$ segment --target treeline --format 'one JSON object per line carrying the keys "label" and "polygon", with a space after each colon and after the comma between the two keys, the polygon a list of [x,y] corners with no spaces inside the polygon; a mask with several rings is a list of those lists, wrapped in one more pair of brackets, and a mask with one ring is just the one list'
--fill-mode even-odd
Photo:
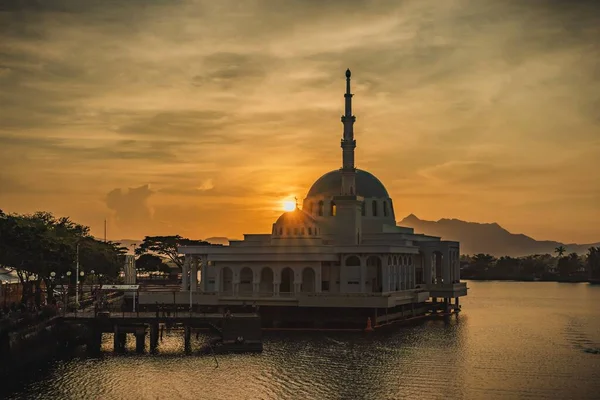
{"label": "treeline", "polygon": [[68,217],[58,218],[47,212],[38,212],[31,214],[7,214],[0,210],[0,266],[16,273],[23,287],[22,303],[34,302],[39,308],[41,301],[42,287],[45,287],[48,302],[52,301],[54,290],[57,285],[74,285],[76,281],[76,263],[79,259],[80,282],[85,282],[91,279],[99,283],[114,281],[119,275],[124,263],[124,256],[127,249],[117,243],[100,241],[91,236],[89,228],[71,221]]}
{"label": "treeline", "polygon": [[585,255],[581,256],[576,253],[565,254],[567,249],[563,246],[555,248],[556,257],[550,254],[536,255],[531,255],[523,257],[515,257],[505,256],[498,258],[488,254],[465,255],[461,256],[461,278],[468,279],[485,279],[546,280],[582,281],[600,277],[600,247],[591,247]]}

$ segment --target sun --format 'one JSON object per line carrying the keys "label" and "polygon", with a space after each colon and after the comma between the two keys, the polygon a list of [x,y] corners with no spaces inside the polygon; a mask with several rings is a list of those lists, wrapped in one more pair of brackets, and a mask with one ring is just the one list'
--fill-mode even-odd
{"label": "sun", "polygon": [[283,210],[288,212],[293,211],[296,209],[296,205],[295,201],[289,200],[287,200],[283,202]]}

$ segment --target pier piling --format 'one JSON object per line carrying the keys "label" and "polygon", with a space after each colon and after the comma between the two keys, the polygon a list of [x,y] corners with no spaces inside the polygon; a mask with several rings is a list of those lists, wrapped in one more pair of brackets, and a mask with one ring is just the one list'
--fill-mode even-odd
{"label": "pier piling", "polygon": [[186,354],[192,353],[191,352],[191,327],[186,325],[184,328],[184,347]]}
{"label": "pier piling", "polygon": [[155,353],[157,349],[159,336],[159,325],[158,323],[154,323],[150,325],[150,349],[151,353]]}
{"label": "pier piling", "polygon": [[136,343],[136,352],[139,354],[143,354],[145,351],[145,341],[146,333],[144,329],[143,331],[139,331],[135,333]]}

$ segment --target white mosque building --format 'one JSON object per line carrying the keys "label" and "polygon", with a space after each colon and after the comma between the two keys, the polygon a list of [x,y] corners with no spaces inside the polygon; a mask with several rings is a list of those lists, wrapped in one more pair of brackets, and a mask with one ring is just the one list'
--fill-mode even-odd
{"label": "white mosque building", "polygon": [[[182,246],[179,251],[186,256],[182,277],[182,290],[164,302],[191,303],[196,306],[234,307],[245,305],[258,305],[263,319],[287,323],[326,322],[364,322],[370,317],[375,325],[406,317],[422,315],[435,308],[447,311],[458,309],[459,297],[467,295],[466,283],[460,283],[459,243],[417,233],[411,228],[397,226],[392,199],[382,182],[369,172],[355,168],[355,141],[353,127],[356,117],[352,115],[351,72],[346,70],[345,112],[343,116],[342,167],[324,174],[312,185],[300,208],[282,214],[273,225],[270,233],[244,235],[244,240],[232,241],[229,246]],[[149,304],[160,300],[155,297],[146,299]]]}

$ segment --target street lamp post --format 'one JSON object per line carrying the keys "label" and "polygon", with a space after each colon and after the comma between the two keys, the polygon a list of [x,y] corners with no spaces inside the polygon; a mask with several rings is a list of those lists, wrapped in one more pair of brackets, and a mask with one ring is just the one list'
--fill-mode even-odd
{"label": "street lamp post", "polygon": [[77,243],[76,250],[76,294],[75,304],[76,308],[79,308],[79,295],[78,291],[79,285],[79,243]]}
{"label": "street lamp post", "polygon": [[68,307],[70,281],[72,273],[71,271],[67,271],[66,273],[67,279],[67,289],[65,290],[64,281],[63,279],[62,283],[63,298],[64,306],[65,311]]}
{"label": "street lamp post", "polygon": [[[80,279],[81,277],[81,287],[78,286],[77,289],[79,291],[81,291],[81,296],[83,296],[83,278],[85,274],[84,271],[80,271],[79,274]],[[79,307],[79,303],[77,303],[78,308]]]}

